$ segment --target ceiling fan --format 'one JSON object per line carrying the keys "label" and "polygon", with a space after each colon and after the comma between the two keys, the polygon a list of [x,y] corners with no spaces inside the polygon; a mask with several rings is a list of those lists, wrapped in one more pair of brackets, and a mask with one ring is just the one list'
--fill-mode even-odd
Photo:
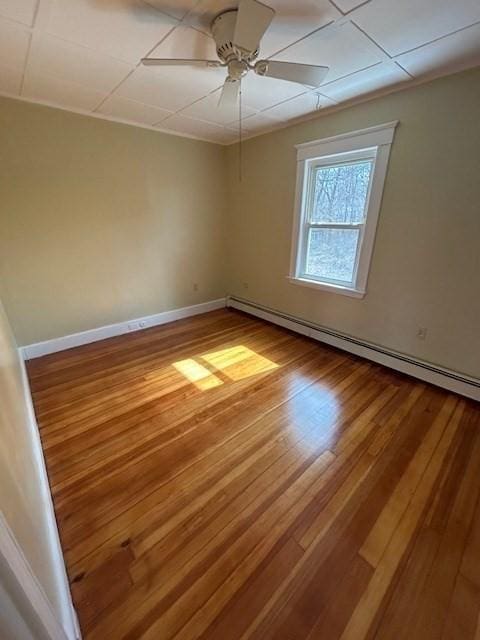
{"label": "ceiling fan", "polygon": [[228,67],[228,74],[220,96],[219,106],[235,106],[239,98],[242,79],[250,70],[260,76],[269,77],[289,81],[316,88],[322,83],[328,71],[328,67],[271,60],[257,60],[259,52],[261,40],[275,16],[275,10],[257,0],[240,0],[238,8],[224,11],[213,20],[211,28],[219,60],[143,58],[142,63],[149,66],[173,66],[191,65],[214,68],[221,67]]}

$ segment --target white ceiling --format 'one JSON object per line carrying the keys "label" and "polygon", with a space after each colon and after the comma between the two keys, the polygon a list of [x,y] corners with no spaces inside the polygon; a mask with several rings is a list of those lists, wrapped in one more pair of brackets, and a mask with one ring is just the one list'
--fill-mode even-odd
{"label": "white ceiling", "polygon": [[[226,114],[216,108],[226,70],[183,67],[144,68],[138,64],[143,56],[215,58],[215,46],[209,34],[209,23],[222,10],[236,5],[235,0],[0,0],[0,93],[43,103],[225,144],[235,141],[238,135],[237,113]],[[380,89],[449,73],[480,64],[480,0],[263,0],[276,10],[276,16],[262,43],[260,57],[330,66],[330,71],[323,85],[313,92],[300,85],[249,74],[243,83],[243,127],[247,135],[255,135],[282,125],[291,120]]]}

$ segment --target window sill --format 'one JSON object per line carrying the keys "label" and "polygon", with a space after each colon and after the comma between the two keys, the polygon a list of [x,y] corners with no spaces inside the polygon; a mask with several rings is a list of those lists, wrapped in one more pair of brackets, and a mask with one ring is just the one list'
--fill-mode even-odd
{"label": "window sill", "polygon": [[357,298],[364,298],[366,291],[357,290],[357,289],[319,282],[303,278],[288,276],[287,278],[291,284],[303,286],[329,292]]}

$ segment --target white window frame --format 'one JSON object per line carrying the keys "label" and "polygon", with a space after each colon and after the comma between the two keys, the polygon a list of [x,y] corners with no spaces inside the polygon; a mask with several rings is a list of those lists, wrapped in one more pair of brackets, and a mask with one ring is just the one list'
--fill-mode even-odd
{"label": "white window frame", "polygon": [[[377,225],[387,170],[391,146],[398,120],[365,129],[303,144],[297,145],[297,182],[291,259],[289,279],[291,283],[360,298],[365,296]],[[365,222],[357,225],[317,224],[308,222],[308,208],[311,203],[313,175],[316,167],[348,164],[362,160],[373,162],[366,205]],[[303,273],[306,262],[308,240],[310,228],[358,228],[360,233],[352,282],[347,284],[332,280],[314,278]]]}

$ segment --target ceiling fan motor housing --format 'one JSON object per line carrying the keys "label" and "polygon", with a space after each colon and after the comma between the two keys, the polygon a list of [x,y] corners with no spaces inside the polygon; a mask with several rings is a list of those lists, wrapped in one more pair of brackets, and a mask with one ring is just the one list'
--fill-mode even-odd
{"label": "ceiling fan motor housing", "polygon": [[227,64],[235,60],[239,60],[250,63],[258,57],[259,52],[258,48],[254,51],[246,51],[234,45],[233,43],[238,11],[233,9],[222,13],[213,20],[211,27],[212,34],[216,44],[217,54],[221,61]]}

